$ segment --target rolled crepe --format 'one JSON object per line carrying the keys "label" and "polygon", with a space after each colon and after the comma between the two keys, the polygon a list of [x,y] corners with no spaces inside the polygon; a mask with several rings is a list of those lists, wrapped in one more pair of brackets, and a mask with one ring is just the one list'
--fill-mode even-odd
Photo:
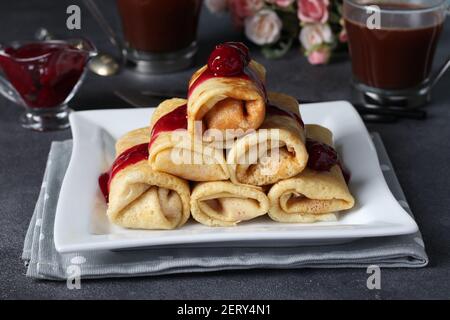
{"label": "rolled crepe", "polygon": [[272,184],[284,179],[292,177],[298,174],[307,166],[308,156],[305,146],[305,135],[304,126],[300,115],[298,101],[294,98],[284,94],[272,92],[269,95],[269,103],[267,107],[267,113],[264,122],[260,128],[256,131],[238,139],[228,153],[227,158],[227,163],[229,164],[230,176],[231,181],[235,183],[255,185],[259,186]]}
{"label": "rolled crepe", "polygon": [[[265,68],[260,64],[252,60],[246,68],[242,75],[226,77],[218,76],[214,76],[209,70],[207,66],[200,68],[192,77],[189,84],[188,111],[188,127],[189,133],[193,136],[198,136],[208,129],[216,129],[223,133],[222,140],[226,140],[224,131],[227,129],[236,130],[227,137],[241,136],[246,131],[252,129],[256,129],[262,124],[265,114],[266,97],[264,84],[265,82]],[[206,134],[202,137],[211,140],[213,139]],[[200,126],[195,125],[197,120]],[[218,136],[213,136],[216,141]]]}
{"label": "rolled crepe", "polygon": [[[111,222],[125,228],[142,229],[172,229],[180,227],[186,222],[190,215],[189,205],[190,195],[189,185],[186,181],[168,174],[154,171],[149,166],[146,157],[130,165],[125,166],[112,177],[109,186],[109,200],[107,214]],[[119,139],[116,145],[117,154],[122,155],[129,153],[130,148],[148,143],[149,139],[149,132],[148,127],[132,131]]]}
{"label": "rolled crepe", "polygon": [[116,155],[120,155],[120,154],[134,146],[144,143],[148,143],[150,138],[150,131],[148,127],[143,127],[145,128],[141,128],[130,131],[116,141],[115,147]]}
{"label": "rolled crepe", "polygon": [[259,189],[248,186],[236,185],[228,181],[220,181],[218,182],[206,182],[197,184],[194,188],[191,197],[191,212],[194,219],[200,223],[209,226],[234,226],[241,222],[266,214],[269,208],[269,202],[267,196]]}
{"label": "rolled crepe", "polygon": [[[163,118],[180,108],[185,108],[187,101],[184,99],[173,98],[165,101],[160,104],[155,111],[152,117],[150,126],[151,136],[149,148],[149,163],[152,169],[156,171],[168,173],[192,181],[216,181],[229,179],[228,167],[227,167],[223,149],[217,149],[209,146],[201,141],[192,139],[185,128],[188,126],[186,117],[183,125],[180,121],[178,130],[168,131],[155,131],[162,129],[158,123],[161,119],[173,123],[170,118],[165,119]],[[171,129],[178,126],[172,126]]]}
{"label": "rolled crepe", "polygon": [[[354,206],[354,199],[351,194],[346,183],[339,165],[335,164],[329,171],[317,171],[307,168],[295,177],[281,181],[273,185],[268,194],[270,205],[269,215],[273,220],[281,222],[296,222],[307,223],[319,221],[333,221],[337,220],[336,212],[349,209]],[[306,125],[307,137],[332,146],[332,133],[326,128],[316,125]]]}

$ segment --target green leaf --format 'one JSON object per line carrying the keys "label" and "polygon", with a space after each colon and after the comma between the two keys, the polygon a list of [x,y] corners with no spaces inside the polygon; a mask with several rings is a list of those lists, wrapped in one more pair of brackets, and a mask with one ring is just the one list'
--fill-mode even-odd
{"label": "green leaf", "polygon": [[330,12],[329,15],[329,22],[331,23],[335,23],[339,24],[340,22],[341,16],[338,14],[334,12]]}
{"label": "green leaf", "polygon": [[273,5],[273,9],[277,11],[283,12],[292,13],[296,14],[297,12],[297,11],[293,4],[289,5],[291,6],[286,7],[282,7],[275,5]]}
{"label": "green leaf", "polygon": [[285,39],[290,38],[294,38],[298,36],[299,30],[300,28],[297,16],[295,14],[288,12],[283,12],[277,11],[277,13],[279,17],[282,21],[283,22],[282,33],[281,39],[285,41]]}
{"label": "green leaf", "polygon": [[279,58],[283,56],[288,52],[291,47],[293,43],[293,38],[286,38],[288,39],[283,39],[272,45],[264,46],[262,47],[261,51],[266,58],[271,59],[275,59]]}
{"label": "green leaf", "polygon": [[344,15],[343,14],[343,5],[339,3],[336,5],[337,10],[337,14],[340,16]]}

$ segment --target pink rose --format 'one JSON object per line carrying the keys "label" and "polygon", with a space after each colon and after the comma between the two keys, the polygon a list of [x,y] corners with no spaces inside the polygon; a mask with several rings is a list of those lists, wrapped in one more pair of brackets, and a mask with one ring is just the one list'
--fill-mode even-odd
{"label": "pink rose", "polygon": [[258,45],[262,45],[271,44],[279,40],[281,33],[282,25],[282,21],[274,11],[270,9],[263,9],[258,12],[254,15],[245,19],[245,33],[248,38],[254,43]]}
{"label": "pink rose", "polygon": [[233,24],[238,27],[242,27],[244,22],[245,18],[251,16],[261,9],[264,5],[264,0],[228,0],[228,5],[232,16]]}
{"label": "pink rose", "polygon": [[298,17],[301,22],[308,23],[313,23],[318,22],[323,23],[327,22],[329,15],[328,8],[329,4],[329,0],[297,0],[298,8]]}
{"label": "pink rose", "polygon": [[307,57],[310,64],[315,65],[319,65],[328,63],[329,60],[331,55],[330,48],[325,46],[320,48],[309,53],[308,57]]}
{"label": "pink rose", "polygon": [[295,0],[266,0],[267,3],[274,4],[280,7],[284,7],[283,8],[290,6]]}
{"label": "pink rose", "polygon": [[323,24],[318,23],[314,24],[307,24],[302,28],[299,36],[299,40],[303,47],[307,52],[313,51],[320,46],[324,44],[330,44],[334,42],[334,37],[331,29],[328,24]]}

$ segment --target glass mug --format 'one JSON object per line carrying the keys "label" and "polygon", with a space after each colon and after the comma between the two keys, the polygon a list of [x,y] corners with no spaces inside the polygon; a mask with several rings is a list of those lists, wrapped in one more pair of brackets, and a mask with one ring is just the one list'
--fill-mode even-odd
{"label": "glass mug", "polygon": [[197,49],[197,29],[202,0],[116,0],[116,5],[121,19],[124,41],[122,42],[105,19],[94,0],[84,0],[85,4],[99,24],[109,36],[112,43],[118,47],[129,66],[137,71],[145,73],[167,73],[187,68],[192,65]]}
{"label": "glass mug", "polygon": [[[352,61],[353,83],[356,89],[366,100],[382,105],[393,105],[409,107],[415,107],[423,105],[429,101],[431,88],[440,75],[434,78],[430,76],[435,51],[442,29],[448,7],[446,0],[396,0],[392,1],[374,0],[344,0],[343,16],[348,37],[349,49]],[[441,70],[441,74],[449,67],[447,65]]]}

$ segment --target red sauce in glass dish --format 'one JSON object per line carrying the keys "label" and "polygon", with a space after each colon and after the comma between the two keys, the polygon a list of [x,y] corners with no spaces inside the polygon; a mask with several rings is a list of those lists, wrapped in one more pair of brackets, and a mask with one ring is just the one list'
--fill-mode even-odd
{"label": "red sauce in glass dish", "polygon": [[3,50],[6,55],[0,55],[0,68],[2,68],[7,78],[20,95],[27,106],[33,108],[50,108],[58,106],[62,104],[70,94],[82,75],[89,55],[86,51],[79,50],[74,47],[64,43],[50,42],[37,42],[26,44],[17,48],[9,47]]}

